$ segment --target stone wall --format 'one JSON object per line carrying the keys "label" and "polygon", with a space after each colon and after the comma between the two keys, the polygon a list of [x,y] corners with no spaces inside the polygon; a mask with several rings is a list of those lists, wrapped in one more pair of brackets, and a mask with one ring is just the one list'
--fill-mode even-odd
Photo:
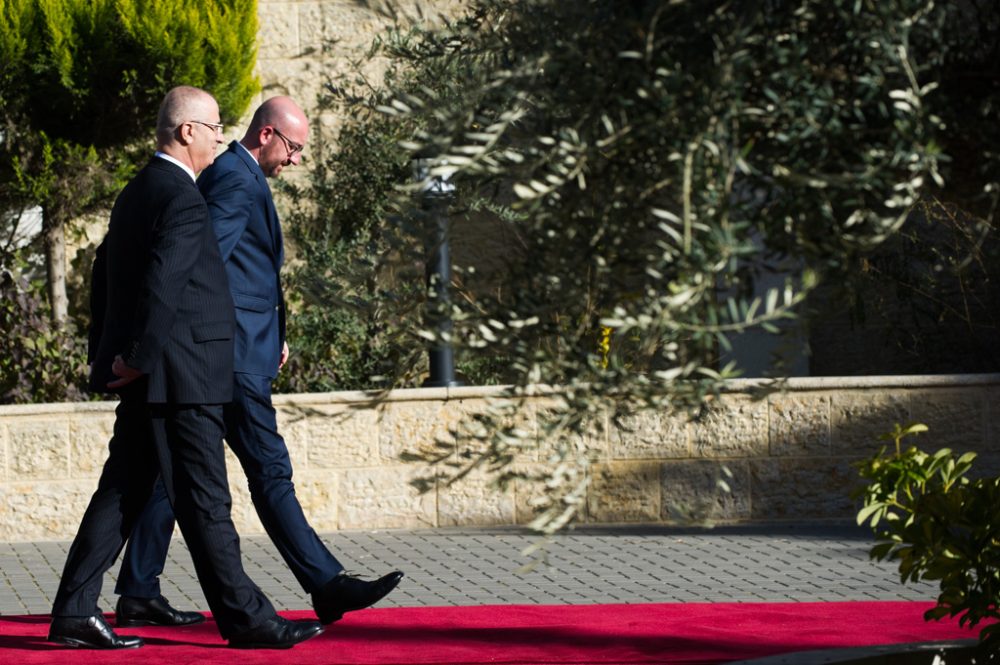
{"label": "stone wall", "polygon": [[[932,428],[919,442],[927,450],[947,446],[981,453],[977,471],[994,474],[1000,470],[1000,374],[939,377],[867,377],[847,379],[791,379],[787,390],[755,402],[749,395],[759,382],[739,381],[699,423],[649,412],[587,439],[601,455],[588,496],[584,520],[603,523],[668,523],[692,513],[722,522],[829,519],[849,519],[855,512],[848,493],[858,482],[852,463],[878,450],[877,436],[897,421],[920,420]],[[398,390],[377,410],[361,392],[278,396],[280,423],[293,460],[297,493],[316,530],[526,524],[530,519],[530,487],[515,484],[503,492],[491,489],[482,477],[472,477],[455,486],[420,494],[408,483],[425,467],[400,461],[401,454],[436,440],[500,393],[496,388]],[[113,402],[0,407],[0,540],[15,541],[71,539],[98,479],[113,423]],[[234,521],[242,534],[262,533],[236,459],[228,454]],[[715,481],[727,477],[731,492],[719,492]]]}
{"label": "stone wall", "polygon": [[[334,113],[314,113],[318,97],[328,82],[341,85],[354,79],[356,71],[352,63],[360,61],[376,37],[384,37],[396,21],[403,26],[410,22],[439,23],[444,19],[458,16],[462,7],[460,0],[258,0],[259,33],[257,70],[263,87],[259,97],[251,104],[250,113],[264,99],[281,94],[292,96],[309,114],[317,131],[304,151],[305,169],[292,169],[287,177],[301,178],[304,172],[335,136],[339,128],[339,119]],[[376,59],[362,64],[360,71],[373,82],[380,83],[386,65],[382,60]],[[240,139],[250,117],[227,132],[229,139]]]}

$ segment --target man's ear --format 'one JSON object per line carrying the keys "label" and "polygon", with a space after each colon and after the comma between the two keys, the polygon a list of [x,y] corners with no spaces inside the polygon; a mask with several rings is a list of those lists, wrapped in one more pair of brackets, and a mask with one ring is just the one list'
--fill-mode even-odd
{"label": "man's ear", "polygon": [[274,140],[275,134],[272,126],[267,125],[263,127],[259,130],[258,137],[259,145],[264,146]]}
{"label": "man's ear", "polygon": [[175,131],[176,131],[177,140],[183,145],[190,145],[194,140],[194,128],[193,124],[189,122],[186,122],[179,125]]}

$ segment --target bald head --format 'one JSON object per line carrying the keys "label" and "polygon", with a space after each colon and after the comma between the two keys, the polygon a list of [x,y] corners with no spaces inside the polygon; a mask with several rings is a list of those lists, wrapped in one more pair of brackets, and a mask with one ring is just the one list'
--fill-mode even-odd
{"label": "bald head", "polygon": [[278,96],[269,99],[262,103],[255,112],[245,135],[240,142],[255,158],[266,176],[271,177],[278,176],[285,167],[300,164],[301,154],[309,135],[309,124],[304,112],[289,96]]}
{"label": "bald head", "polygon": [[255,112],[251,121],[247,134],[253,134],[267,126],[278,127],[281,132],[287,134],[297,127],[308,127],[308,122],[303,111],[289,96],[277,96],[269,99],[262,103]]}
{"label": "bald head", "polygon": [[158,115],[156,134],[158,146],[162,146],[174,140],[176,128],[183,123],[195,119],[210,118],[218,114],[217,104],[212,95],[202,89],[190,86],[179,86],[170,90],[165,96],[161,104]]}
{"label": "bald head", "polygon": [[159,109],[156,134],[158,150],[178,160],[197,173],[213,162],[216,150],[223,138],[218,106],[214,98],[206,91],[190,86],[178,86],[167,93]]}

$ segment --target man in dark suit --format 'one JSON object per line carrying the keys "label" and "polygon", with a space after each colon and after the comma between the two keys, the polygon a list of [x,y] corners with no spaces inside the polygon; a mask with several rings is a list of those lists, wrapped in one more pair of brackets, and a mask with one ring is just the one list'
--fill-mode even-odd
{"label": "man in dark suit", "polygon": [[[252,499],[261,522],[304,590],[312,596],[314,608],[323,625],[340,619],[344,612],[371,606],[395,588],[403,574],[397,570],[371,582],[347,574],[309,524],[296,497],[288,451],[278,429],[271,397],[271,383],[289,355],[285,338],[285,310],[279,274],[284,255],[281,229],[266,177],[278,176],[285,167],[298,164],[309,132],[308,121],[300,108],[289,97],[275,97],[264,102],[256,111],[244,138],[235,142],[199,178],[198,185],[206,199],[228,277],[236,312],[234,400],[224,407],[226,438],[246,473]],[[158,489],[140,519],[126,551],[115,592],[121,594],[117,615],[119,623],[139,622],[173,626],[187,622],[186,614],[169,607],[160,594],[158,576],[162,571],[173,527],[173,517],[163,492]]]}
{"label": "man in dark suit", "polygon": [[54,603],[48,640],[76,647],[116,649],[142,646],[142,638],[119,636],[109,627],[97,606],[103,576],[117,557],[160,476],[190,550],[199,580],[222,635],[233,648],[285,648],[319,634],[323,627],[316,622],[293,623],[282,618],[242,568],[238,538],[230,517],[230,501],[223,451],[223,405],[232,398],[232,349],[235,320],[226,275],[205,203],[195,184],[195,174],[212,163],[221,134],[218,105],[206,91],[184,86],[167,93],[157,118],[157,154],[122,191],[113,208],[108,231],[95,263],[96,287],[105,291],[92,295],[102,318],[90,380],[92,390],[119,392],[120,398],[107,463],[70,550]]}

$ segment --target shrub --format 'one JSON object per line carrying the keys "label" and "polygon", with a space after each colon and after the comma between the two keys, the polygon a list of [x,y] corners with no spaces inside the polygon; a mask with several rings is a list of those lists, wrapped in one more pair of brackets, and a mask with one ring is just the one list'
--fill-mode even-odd
{"label": "shrub", "polygon": [[[857,517],[858,524],[869,524],[878,543],[870,550],[872,559],[898,561],[901,582],[938,581],[940,590],[936,607],[924,613],[927,620],[959,616],[961,625],[978,626],[983,620],[1000,620],[1000,513],[1000,478],[968,478],[976,453],[955,454],[946,448],[930,454],[914,447],[903,450],[902,439],[927,430],[926,425],[914,424],[904,428],[897,424],[893,432],[882,436],[894,443],[859,465],[861,476],[869,482],[859,493],[865,502]],[[1000,650],[1000,621],[981,630],[981,641]]]}
{"label": "shrub", "polygon": [[71,328],[61,329],[52,326],[42,285],[38,283],[33,284],[23,277],[15,277],[11,271],[4,270],[0,277],[0,330],[5,331],[0,337],[0,403],[21,403],[75,401],[84,399],[87,370],[86,340]]}

